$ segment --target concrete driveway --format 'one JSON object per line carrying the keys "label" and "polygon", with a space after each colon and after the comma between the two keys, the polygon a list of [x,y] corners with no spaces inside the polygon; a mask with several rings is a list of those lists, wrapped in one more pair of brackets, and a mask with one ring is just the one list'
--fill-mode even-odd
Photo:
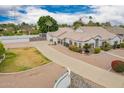
{"label": "concrete driveway", "polygon": [[116,55],[124,59],[124,49],[117,49],[109,51],[109,53],[115,55],[116,57]]}
{"label": "concrete driveway", "polygon": [[[65,68],[52,62],[38,67],[36,67],[34,68],[26,71],[14,73],[0,73],[0,87],[7,88],[52,88],[54,85],[56,80],[60,78],[60,76],[62,76],[66,71],[66,69]],[[5,44],[6,49],[7,48],[16,48],[29,47],[33,47],[31,42],[21,42],[23,43],[19,43]]]}
{"label": "concrete driveway", "polygon": [[56,80],[66,72],[65,68],[63,68],[63,67],[51,62],[52,63],[49,63],[45,65],[34,68],[33,69],[22,72],[13,73],[7,74],[5,72],[5,74],[0,73],[0,88],[53,88],[54,85]]}
{"label": "concrete driveway", "polygon": [[[111,54],[108,54],[111,52],[104,52],[104,51],[98,54],[94,54],[88,55],[78,53],[71,51],[67,48],[63,46],[59,45],[55,45],[57,46],[50,46],[53,48],[63,53],[64,53],[64,54],[69,56],[83,61],[87,63],[101,68],[106,70],[110,70],[111,68],[111,62],[114,60],[120,60],[124,61],[124,58],[120,57],[116,56],[118,55],[115,56]],[[122,54],[124,54],[124,51],[117,51],[120,52]],[[117,54],[119,54],[118,52]]]}
{"label": "concrete driveway", "polygon": [[124,80],[123,76],[115,74],[115,73],[110,72],[98,67],[88,64],[87,63],[83,61],[69,56],[64,54],[65,53],[60,52],[48,45],[48,42],[44,41],[40,42],[35,42],[31,44],[35,47],[47,57],[53,61],[54,62],[63,66],[68,67],[69,67],[71,71],[80,75],[84,78],[85,78],[102,86],[107,87],[124,87]]}

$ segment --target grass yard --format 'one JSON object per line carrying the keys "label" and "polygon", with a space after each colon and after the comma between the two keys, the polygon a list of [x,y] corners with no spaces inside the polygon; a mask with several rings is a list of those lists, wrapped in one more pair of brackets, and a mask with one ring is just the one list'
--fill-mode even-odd
{"label": "grass yard", "polygon": [[49,63],[51,61],[48,59],[40,53],[37,49],[33,48],[14,48],[16,49],[11,49],[7,50],[6,57],[6,59],[1,63],[0,64],[0,72],[6,73],[13,72],[23,71],[29,69],[45,64]]}

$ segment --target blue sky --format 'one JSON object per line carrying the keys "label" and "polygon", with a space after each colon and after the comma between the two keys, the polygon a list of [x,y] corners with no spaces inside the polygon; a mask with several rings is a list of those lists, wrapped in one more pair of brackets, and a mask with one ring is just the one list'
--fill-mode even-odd
{"label": "blue sky", "polygon": [[[81,5],[46,5],[42,6],[34,6],[32,7],[37,7],[41,9],[47,10],[48,12],[57,13],[66,13],[70,14],[81,13],[93,13],[93,8],[89,7],[91,6]],[[14,16],[10,16],[6,14],[8,13],[3,13],[6,11],[6,12],[9,11],[14,11],[15,10],[19,12],[19,13],[26,14],[27,13],[25,9],[28,7],[31,7],[29,6],[21,6],[21,8],[17,10],[13,8],[17,8],[15,7],[9,7],[8,10],[6,9],[5,11],[4,7],[2,11],[2,9],[0,9],[1,14],[0,12],[0,22],[7,21],[12,21],[13,17]]]}
{"label": "blue sky", "polygon": [[49,11],[49,12],[58,13],[77,13],[81,12],[85,13],[89,13],[94,12],[92,10],[94,9],[89,6],[83,5],[67,5],[59,6],[61,5],[52,6],[54,5],[50,5],[48,6],[41,6],[41,9],[45,9]]}
{"label": "blue sky", "polygon": [[24,6],[0,6],[0,23],[6,23],[11,22],[18,23],[25,22],[29,23],[33,23],[33,24],[37,22],[38,18],[41,16],[49,15],[56,19],[58,22],[59,23],[64,23],[71,24],[75,21],[79,19],[81,17],[83,17],[82,21],[87,22],[88,20],[88,16],[93,16],[93,21],[98,22],[104,22],[109,21],[114,24],[123,24],[124,22],[123,17],[124,19],[124,11],[123,13],[124,6],[100,6],[82,5],[45,5],[39,6],[41,5],[33,6],[35,5],[29,6],[30,5],[26,5]]}

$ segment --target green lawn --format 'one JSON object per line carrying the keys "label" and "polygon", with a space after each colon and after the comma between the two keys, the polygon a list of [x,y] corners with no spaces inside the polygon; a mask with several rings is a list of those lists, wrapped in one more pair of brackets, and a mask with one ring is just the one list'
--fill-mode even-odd
{"label": "green lawn", "polygon": [[0,64],[0,72],[8,73],[11,72],[15,72],[22,71],[33,68],[34,67],[42,65],[50,62],[50,60],[41,54],[37,49],[33,48],[19,48],[15,49],[11,49],[7,50],[6,57],[6,59],[1,63]]}

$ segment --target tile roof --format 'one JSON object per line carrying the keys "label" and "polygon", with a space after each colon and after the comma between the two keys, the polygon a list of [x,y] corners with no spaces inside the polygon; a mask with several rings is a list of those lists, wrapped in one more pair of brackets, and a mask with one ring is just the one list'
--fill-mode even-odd
{"label": "tile roof", "polygon": [[65,28],[61,29],[63,28],[59,29],[60,30],[52,33],[51,34],[51,35],[56,36],[61,39],[67,38],[70,39],[80,41],[84,41],[88,40],[97,36],[100,36],[101,38],[107,40],[105,39],[109,39],[115,37],[116,35],[107,31],[107,30],[101,27],[83,27],[81,28],[82,32],[77,32],[75,31],[71,28]]}
{"label": "tile roof", "polygon": [[119,34],[124,34],[124,28],[120,27],[106,27],[107,30],[112,33]]}

